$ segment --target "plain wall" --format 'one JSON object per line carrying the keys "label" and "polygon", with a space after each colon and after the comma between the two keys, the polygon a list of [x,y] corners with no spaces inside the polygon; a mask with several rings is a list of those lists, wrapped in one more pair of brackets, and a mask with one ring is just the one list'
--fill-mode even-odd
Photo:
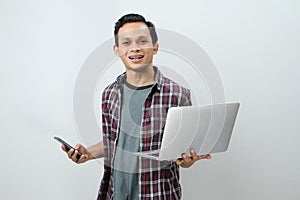
{"label": "plain wall", "polygon": [[[187,36],[203,47],[216,66],[222,78],[227,101],[239,101],[241,106],[229,149],[226,153],[214,154],[212,160],[197,162],[192,168],[181,170],[181,181],[183,189],[183,199],[188,200],[200,199],[211,200],[263,200],[268,199],[279,200],[284,199],[295,200],[300,198],[299,186],[300,182],[299,137],[300,67],[299,49],[300,41],[300,2],[295,0],[277,1],[279,0],[215,1],[176,1],[172,0],[156,1],[122,1],[70,0],[66,1],[34,0],[21,1],[11,0],[1,0],[0,5],[0,110],[1,155],[0,176],[1,199],[75,199],[95,199],[103,171],[102,161],[97,161],[79,165],[70,162],[60,149],[59,144],[52,139],[54,135],[59,135],[72,144],[82,141],[83,136],[77,133],[73,113],[73,95],[74,87],[79,70],[86,59],[95,48],[108,39],[112,37],[114,22],[125,13],[134,12],[142,14],[159,28],[172,30]],[[91,133],[96,140],[102,136]]]}

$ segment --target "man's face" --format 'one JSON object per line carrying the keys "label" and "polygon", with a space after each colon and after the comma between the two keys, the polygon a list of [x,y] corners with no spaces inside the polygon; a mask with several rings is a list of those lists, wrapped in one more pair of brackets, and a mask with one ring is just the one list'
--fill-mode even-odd
{"label": "man's face", "polygon": [[152,66],[153,55],[158,51],[158,46],[157,42],[153,47],[151,36],[148,26],[144,23],[140,22],[133,22],[131,23],[126,23],[119,29],[118,36],[119,47],[114,46],[114,52],[119,56],[126,67],[126,70],[130,70],[139,71],[143,70],[147,67]]}

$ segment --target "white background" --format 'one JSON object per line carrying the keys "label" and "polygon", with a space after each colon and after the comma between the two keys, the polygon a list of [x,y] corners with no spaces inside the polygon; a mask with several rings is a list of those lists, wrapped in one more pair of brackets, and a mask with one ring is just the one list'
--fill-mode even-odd
{"label": "white background", "polygon": [[62,199],[95,199],[102,174],[102,163],[97,161],[79,165],[70,162],[60,150],[59,145],[52,139],[54,135],[60,135],[72,144],[82,141],[81,137],[77,134],[73,117],[73,90],[80,67],[91,52],[103,42],[113,36],[114,22],[125,13],[136,12],[142,14],[159,28],[172,30],[188,36],[203,47],[214,62],[223,80],[227,101],[240,101],[241,108],[228,152],[214,155],[212,161],[200,161],[191,168],[182,170],[183,200],[201,199],[210,200],[224,199],[229,200],[280,200],[284,199],[295,200],[300,198],[300,166],[299,153],[300,109],[299,105],[300,65],[299,51],[300,37],[300,3],[296,0],[281,1],[277,0],[246,0],[208,1],[204,0],[184,1],[165,0],[161,1],[121,1],[71,0],[67,1],[49,0],[0,0],[0,130],[1,136],[0,199]]}

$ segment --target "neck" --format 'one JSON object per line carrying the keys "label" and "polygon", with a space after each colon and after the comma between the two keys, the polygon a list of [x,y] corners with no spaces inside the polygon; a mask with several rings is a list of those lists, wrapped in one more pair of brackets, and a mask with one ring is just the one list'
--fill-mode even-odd
{"label": "neck", "polygon": [[126,69],[126,73],[127,79],[126,77],[127,82],[134,86],[139,87],[153,84],[155,81],[155,73],[153,67],[154,66],[150,66],[140,71],[129,70],[131,69],[127,70]]}

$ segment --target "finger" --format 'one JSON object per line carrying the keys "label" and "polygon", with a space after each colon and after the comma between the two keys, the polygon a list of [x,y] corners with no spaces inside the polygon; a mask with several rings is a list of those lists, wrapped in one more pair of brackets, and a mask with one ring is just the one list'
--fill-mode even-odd
{"label": "finger", "polygon": [[77,162],[79,165],[79,163],[83,163],[87,161],[88,159],[89,158],[85,155],[81,155]]}
{"label": "finger", "polygon": [[182,155],[182,156],[184,163],[192,161],[191,160],[190,156],[189,158],[185,153],[183,154]]}
{"label": "finger", "polygon": [[75,149],[79,150],[78,149],[82,146],[80,144],[76,144]]}
{"label": "finger", "polygon": [[213,157],[209,154],[207,154],[206,156],[205,154],[205,159],[211,159]]}
{"label": "finger", "polygon": [[63,143],[61,147],[63,151],[67,152],[66,148],[64,144]]}
{"label": "finger", "polygon": [[78,152],[78,150],[74,150],[74,154],[73,152],[71,159],[75,162],[78,162],[79,159],[77,158]]}
{"label": "finger", "polygon": [[72,159],[72,157],[74,153],[75,150],[73,148],[71,149],[67,152],[69,158]]}
{"label": "finger", "polygon": [[75,153],[73,154],[77,154],[73,157],[72,156],[72,160],[76,163],[78,164],[86,162],[88,160],[88,156],[86,155],[81,155],[78,159],[78,155],[79,151],[75,150]]}
{"label": "finger", "polygon": [[205,154],[207,155],[203,155],[199,156],[199,159],[211,159],[211,155],[209,154]]}
{"label": "finger", "polygon": [[191,149],[190,152],[192,159],[192,160],[196,160],[195,161],[200,159],[200,155],[199,157],[194,149]]}
{"label": "finger", "polygon": [[177,165],[182,165],[184,161],[181,159],[177,159],[176,162]]}

